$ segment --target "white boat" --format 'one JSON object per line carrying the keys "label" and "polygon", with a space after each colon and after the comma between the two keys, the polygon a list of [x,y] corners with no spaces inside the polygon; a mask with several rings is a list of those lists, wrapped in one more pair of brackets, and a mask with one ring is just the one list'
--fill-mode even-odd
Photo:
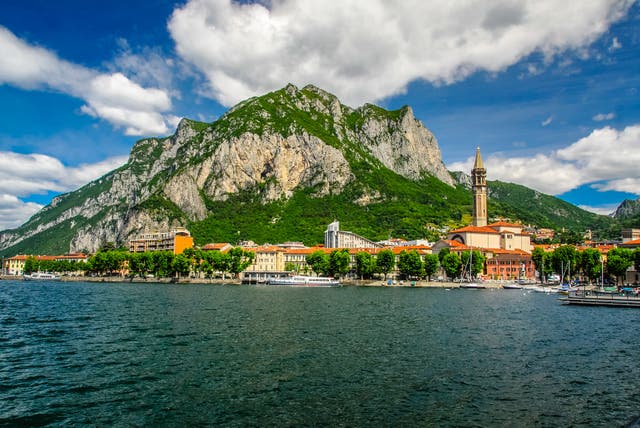
{"label": "white boat", "polygon": [[30,274],[24,274],[23,276],[23,280],[30,281],[53,281],[60,280],[60,277],[52,273],[42,272],[34,272]]}
{"label": "white boat", "polygon": [[268,279],[266,283],[270,285],[301,286],[306,287],[333,287],[340,286],[339,280],[333,278],[327,277],[298,276],[290,276],[288,277],[275,277]]}
{"label": "white boat", "polygon": [[524,288],[523,286],[517,283],[505,283],[507,284],[502,284],[502,288],[505,289],[515,289],[519,290]]}
{"label": "white boat", "polygon": [[484,284],[479,283],[475,282],[471,282],[469,283],[460,283],[459,288],[470,289],[484,289],[486,288]]}

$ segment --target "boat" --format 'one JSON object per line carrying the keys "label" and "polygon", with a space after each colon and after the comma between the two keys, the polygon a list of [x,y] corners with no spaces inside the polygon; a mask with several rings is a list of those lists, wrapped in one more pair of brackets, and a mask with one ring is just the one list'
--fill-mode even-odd
{"label": "boat", "polygon": [[635,307],[640,308],[640,295],[633,293],[614,293],[602,291],[586,290],[571,290],[566,297],[559,299],[562,303],[572,305],[606,306],[619,307]]}
{"label": "boat", "polygon": [[473,281],[473,247],[470,247],[468,265],[468,269],[465,269],[465,274],[461,279],[460,283],[459,288],[466,289],[486,289],[485,285],[480,282]]}
{"label": "boat", "polygon": [[28,281],[53,281],[60,280],[60,277],[52,273],[44,272],[34,272],[32,273],[23,275],[23,280]]}
{"label": "boat", "polygon": [[269,278],[266,282],[267,285],[298,286],[305,287],[333,287],[340,286],[340,281],[334,278],[326,277],[301,276],[297,275],[296,276],[280,277],[275,277]]}
{"label": "boat", "polygon": [[523,286],[517,283],[505,283],[507,284],[502,284],[502,288],[505,289],[515,289],[519,290],[524,288]]}
{"label": "boat", "polygon": [[475,282],[469,282],[467,283],[461,282],[459,286],[459,288],[468,289],[485,289],[486,287],[484,284]]}

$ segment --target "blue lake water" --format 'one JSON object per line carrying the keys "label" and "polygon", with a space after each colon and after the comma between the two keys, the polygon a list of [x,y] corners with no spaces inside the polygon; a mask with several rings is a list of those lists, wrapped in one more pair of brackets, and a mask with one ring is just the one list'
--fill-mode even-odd
{"label": "blue lake water", "polygon": [[640,342],[637,331],[640,309],[561,306],[556,296],[510,290],[469,290],[362,288],[311,289],[275,287],[143,284],[47,283],[0,281],[0,425],[42,426],[96,425],[101,426],[466,426],[623,426],[640,415]]}

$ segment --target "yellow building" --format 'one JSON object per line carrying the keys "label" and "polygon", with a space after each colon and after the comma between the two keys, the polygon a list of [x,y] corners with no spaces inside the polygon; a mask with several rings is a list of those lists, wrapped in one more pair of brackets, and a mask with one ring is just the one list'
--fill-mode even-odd
{"label": "yellow building", "polygon": [[277,272],[284,271],[285,267],[284,254],[286,250],[277,246],[257,246],[259,247],[243,248],[247,251],[254,252],[255,256],[252,264],[244,272]]}
{"label": "yellow building", "polygon": [[24,274],[24,268],[26,260],[30,257],[32,257],[39,261],[58,261],[67,260],[73,262],[86,262],[89,256],[81,253],[73,253],[75,254],[70,254],[54,256],[46,255],[38,255],[34,256],[28,255],[17,255],[3,260],[2,273],[8,275],[15,275],[19,276]]}
{"label": "yellow building", "polygon": [[193,248],[193,239],[187,229],[183,228],[177,228],[167,232],[143,234],[141,236],[129,241],[129,251],[134,252],[157,251],[171,251],[175,254],[181,254],[186,248]]}

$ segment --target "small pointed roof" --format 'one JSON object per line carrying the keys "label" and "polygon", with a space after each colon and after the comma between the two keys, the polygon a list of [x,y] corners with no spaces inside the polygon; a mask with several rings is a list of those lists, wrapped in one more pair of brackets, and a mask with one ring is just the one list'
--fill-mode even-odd
{"label": "small pointed roof", "polygon": [[480,152],[480,147],[478,146],[476,150],[475,162],[474,163],[473,169],[484,169],[482,158]]}

